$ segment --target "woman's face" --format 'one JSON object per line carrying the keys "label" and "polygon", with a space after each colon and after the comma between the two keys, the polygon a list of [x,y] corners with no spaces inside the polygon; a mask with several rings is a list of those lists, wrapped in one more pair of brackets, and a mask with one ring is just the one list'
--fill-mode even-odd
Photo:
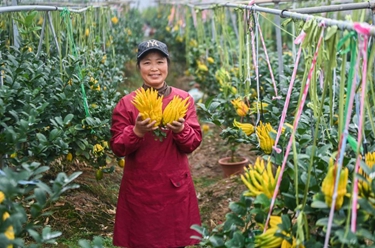
{"label": "woman's face", "polygon": [[149,86],[157,89],[162,87],[166,78],[168,75],[168,65],[167,58],[164,56],[159,52],[155,51],[151,51],[143,57],[141,61],[139,63],[140,73],[143,80],[145,84]]}

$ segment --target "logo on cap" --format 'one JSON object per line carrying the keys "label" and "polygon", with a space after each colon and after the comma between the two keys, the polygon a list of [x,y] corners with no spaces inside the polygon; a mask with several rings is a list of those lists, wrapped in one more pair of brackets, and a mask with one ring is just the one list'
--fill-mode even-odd
{"label": "logo on cap", "polygon": [[149,40],[151,41],[147,41],[147,47],[153,46],[151,47],[155,46],[159,46],[157,41],[155,40]]}

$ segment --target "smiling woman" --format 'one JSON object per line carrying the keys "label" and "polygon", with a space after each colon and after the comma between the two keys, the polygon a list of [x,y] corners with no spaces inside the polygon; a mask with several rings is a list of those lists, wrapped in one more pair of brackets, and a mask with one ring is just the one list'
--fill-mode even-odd
{"label": "smiling woman", "polygon": [[[190,237],[200,235],[191,229],[192,225],[201,223],[196,193],[190,171],[189,161],[187,155],[195,150],[201,144],[202,134],[198,121],[193,100],[188,93],[182,90],[168,85],[165,81],[168,75],[169,61],[169,54],[166,44],[156,40],[148,40],[138,45],[137,64],[143,83],[142,87],[123,97],[113,111],[111,131],[111,148],[117,156],[126,157],[126,161],[117,204],[113,243],[117,246],[132,248],[150,248],[183,247],[199,243],[199,241]],[[163,132],[166,136],[160,140],[155,137],[155,131]],[[167,107],[170,103],[174,105],[172,109]],[[175,110],[181,108],[181,112]],[[165,120],[169,117],[170,121]]]}

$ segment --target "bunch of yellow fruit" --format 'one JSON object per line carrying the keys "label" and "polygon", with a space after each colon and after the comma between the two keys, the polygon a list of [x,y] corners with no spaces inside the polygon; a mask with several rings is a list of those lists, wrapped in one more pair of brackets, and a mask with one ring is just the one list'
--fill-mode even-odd
{"label": "bunch of yellow fruit", "polygon": [[[282,218],[279,216],[270,216],[269,229],[268,229],[263,233],[255,237],[255,247],[258,248],[280,248],[293,248],[297,247],[297,242],[296,238],[291,235],[290,233],[286,233],[285,231],[281,231],[278,226],[278,225],[282,223]],[[292,243],[289,243],[288,240],[280,236],[276,236],[275,233],[281,233],[290,239]],[[302,244],[299,244],[298,247],[302,248],[306,247]]]}
{"label": "bunch of yellow fruit", "polygon": [[245,171],[244,175],[240,175],[243,182],[247,187],[248,191],[243,194],[246,196],[255,197],[262,193],[266,195],[268,198],[272,198],[280,172],[280,165],[277,169],[275,177],[272,170],[272,165],[270,161],[268,161],[267,166],[264,165],[264,160],[260,157],[258,157],[254,165],[249,165],[248,168],[244,167]]}
{"label": "bunch of yellow fruit", "polygon": [[144,90],[144,88],[141,88],[136,91],[136,95],[132,102],[139,111],[143,119],[150,118],[150,123],[156,120],[155,127],[160,126],[165,126],[185,116],[188,109],[189,103],[189,97],[183,99],[178,96],[174,96],[172,100],[168,103],[163,112],[162,108],[162,104],[163,96],[159,96],[157,91],[151,88]]}
{"label": "bunch of yellow fruit", "polygon": [[162,102],[163,96],[159,96],[157,91],[151,88],[150,88],[146,90],[143,88],[139,88],[141,89],[136,90],[136,95],[133,100],[132,102],[134,105],[139,111],[143,119],[151,118],[150,119],[150,124],[152,121],[156,121],[155,125],[153,126],[157,127],[161,124],[162,116]]}
{"label": "bunch of yellow fruit", "polygon": [[234,119],[233,126],[237,127],[242,130],[245,134],[249,136],[250,135],[255,132],[255,127],[250,123],[242,123],[238,122],[235,120]]}
{"label": "bunch of yellow fruit", "polygon": [[162,118],[162,122],[164,126],[178,120],[179,118],[183,118],[186,114],[189,103],[189,101],[188,103],[189,97],[185,98],[184,100],[177,96],[174,96],[173,98],[166,107],[163,112]]}
{"label": "bunch of yellow fruit", "polygon": [[[335,163],[331,157],[329,164],[329,168],[326,176],[323,181],[321,189],[325,196],[325,200],[326,204],[330,207],[331,206],[334,190],[335,182],[337,175],[337,164],[333,164]],[[335,204],[335,208],[336,210],[340,209],[344,201],[344,197],[347,192],[346,186],[348,182],[348,172],[349,174],[348,168],[344,167],[341,171],[339,177],[339,182],[337,190],[337,195]]]}

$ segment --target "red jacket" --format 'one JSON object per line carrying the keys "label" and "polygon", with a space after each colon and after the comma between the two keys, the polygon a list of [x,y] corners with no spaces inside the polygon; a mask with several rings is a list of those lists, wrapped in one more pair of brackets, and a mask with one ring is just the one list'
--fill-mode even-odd
{"label": "red jacket", "polygon": [[[112,151],[118,156],[126,156],[126,162],[118,199],[113,240],[114,245],[130,248],[163,248],[187,246],[199,243],[197,239],[191,239],[191,236],[199,234],[190,228],[193,224],[201,225],[197,198],[190,172],[187,154],[192,152],[201,144],[202,136],[196,113],[193,99],[190,97],[188,110],[185,119],[185,126],[183,131],[177,134],[167,131],[167,137],[160,142],[151,132],[140,138],[134,134],[133,129],[138,111],[131,102],[135,95],[134,91],[121,99],[113,111],[111,131],[112,135],[110,142]],[[163,109],[172,100],[174,95],[179,95],[184,99],[190,95],[182,90],[173,87],[169,96],[163,98]]]}

